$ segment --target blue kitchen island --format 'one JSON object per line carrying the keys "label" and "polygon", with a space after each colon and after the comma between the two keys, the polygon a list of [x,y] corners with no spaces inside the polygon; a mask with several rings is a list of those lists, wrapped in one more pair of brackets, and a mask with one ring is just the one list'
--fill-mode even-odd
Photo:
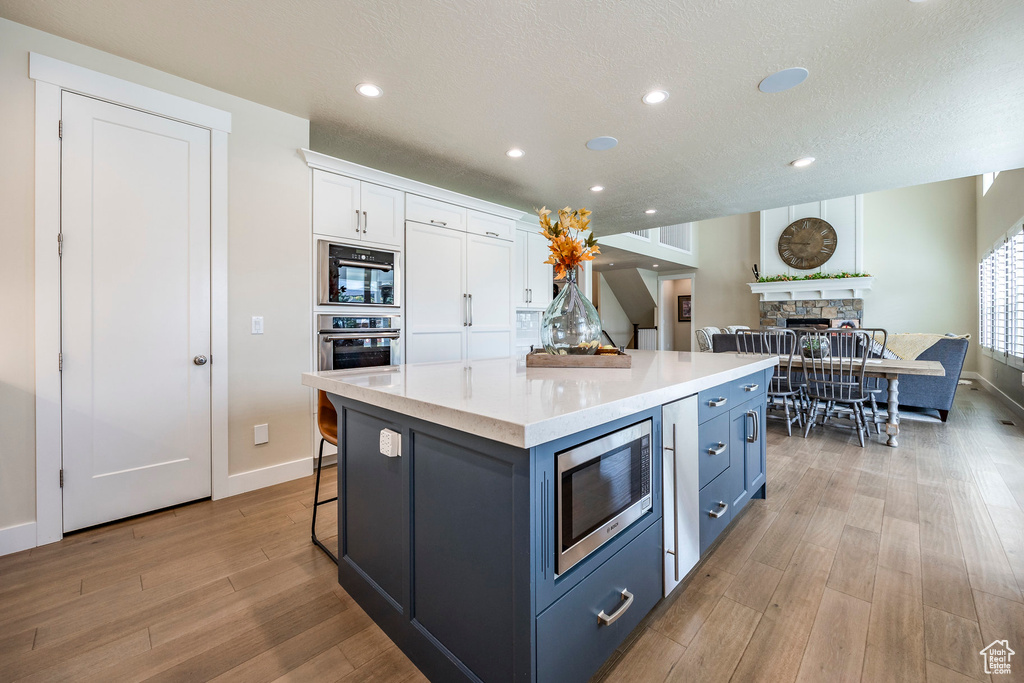
{"label": "blue kitchen island", "polygon": [[586,682],[662,597],[679,583],[749,498],[765,495],[764,395],[776,362],[774,357],[633,351],[631,369],[573,369],[527,368],[514,358],[396,366],[304,374],[303,384],[327,392],[339,415],[339,582],[431,681]]}

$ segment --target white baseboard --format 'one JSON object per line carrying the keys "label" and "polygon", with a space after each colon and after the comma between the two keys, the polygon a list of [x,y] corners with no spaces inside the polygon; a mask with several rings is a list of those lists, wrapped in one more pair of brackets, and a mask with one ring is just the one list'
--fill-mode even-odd
{"label": "white baseboard", "polygon": [[30,522],[5,528],[0,530],[0,556],[9,554],[36,547],[37,543],[36,532],[36,522]]}
{"label": "white baseboard", "polygon": [[979,373],[974,371],[961,372],[961,377],[978,381],[984,388],[998,398],[1004,405],[1024,420],[1024,406],[1020,405]]}
{"label": "white baseboard", "polygon": [[286,482],[313,474],[315,462],[309,457],[232,475],[228,479],[228,495],[231,496]]}

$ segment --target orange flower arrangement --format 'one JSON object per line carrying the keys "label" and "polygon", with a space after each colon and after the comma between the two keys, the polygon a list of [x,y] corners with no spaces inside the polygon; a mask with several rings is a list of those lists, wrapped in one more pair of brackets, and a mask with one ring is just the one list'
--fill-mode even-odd
{"label": "orange flower arrangement", "polygon": [[585,208],[574,210],[568,207],[558,211],[558,220],[553,223],[549,217],[551,211],[544,207],[536,212],[540,218],[540,224],[543,229],[541,234],[549,240],[549,249],[551,253],[545,263],[553,265],[556,279],[562,279],[570,272],[574,271],[582,262],[593,260],[595,255],[601,253],[596,239],[592,234],[583,239],[582,233],[589,230],[591,212]]}

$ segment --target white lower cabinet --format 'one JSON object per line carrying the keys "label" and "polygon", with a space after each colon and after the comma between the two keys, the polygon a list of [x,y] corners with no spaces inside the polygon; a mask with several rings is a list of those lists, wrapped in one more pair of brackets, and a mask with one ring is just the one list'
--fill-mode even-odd
{"label": "white lower cabinet", "polygon": [[410,221],[406,226],[406,363],[449,361],[509,356],[512,352],[513,336],[513,308],[511,279],[513,258],[513,242]]}
{"label": "white lower cabinet", "polygon": [[698,430],[698,396],[691,396],[662,406],[663,470],[664,596],[668,595],[686,576],[700,559]]}

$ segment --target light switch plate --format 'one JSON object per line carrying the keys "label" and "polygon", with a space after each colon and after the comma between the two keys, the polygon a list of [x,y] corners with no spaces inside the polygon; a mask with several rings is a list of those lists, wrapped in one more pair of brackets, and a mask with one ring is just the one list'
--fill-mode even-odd
{"label": "light switch plate", "polygon": [[265,444],[269,442],[269,428],[268,424],[254,425],[254,444],[257,445]]}
{"label": "light switch plate", "polygon": [[251,329],[251,334],[256,335],[262,335],[264,332],[264,318],[261,316],[252,316]]}

